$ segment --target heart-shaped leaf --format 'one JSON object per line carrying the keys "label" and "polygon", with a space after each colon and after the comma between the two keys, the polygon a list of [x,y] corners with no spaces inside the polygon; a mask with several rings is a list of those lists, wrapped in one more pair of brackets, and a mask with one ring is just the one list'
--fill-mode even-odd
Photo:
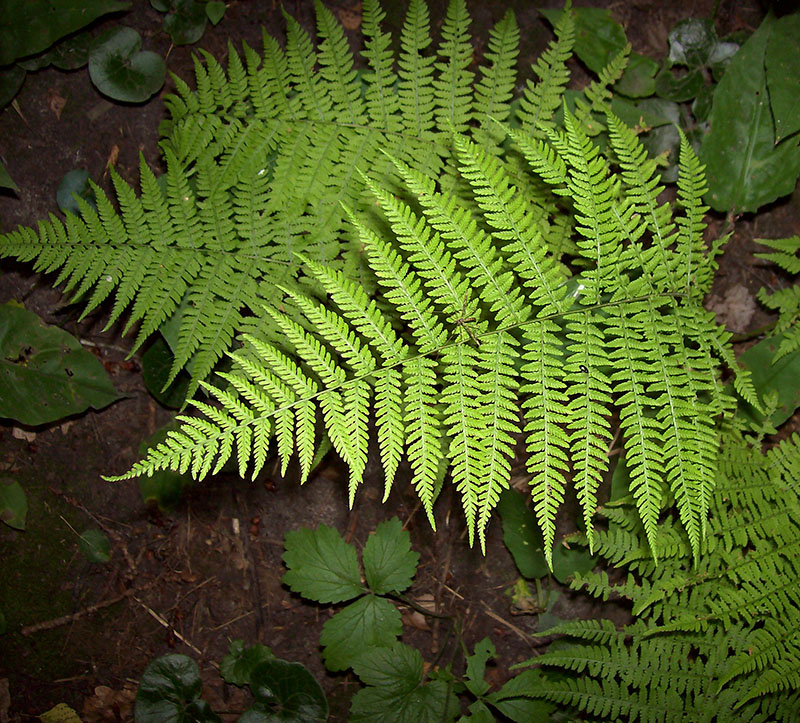
{"label": "heart-shaped leaf", "polygon": [[163,59],[156,53],[149,51],[141,51],[141,38],[133,28],[122,27],[104,43],[92,51],[89,57],[89,71],[91,79],[100,92],[115,100],[134,103],[146,101],[162,87],[166,73],[166,66]]}
{"label": "heart-shaped leaf", "polygon": [[164,20],[163,26],[175,45],[193,44],[201,38],[205,30],[206,22],[206,11],[204,5],[193,0],[176,0],[174,12],[169,14]]}

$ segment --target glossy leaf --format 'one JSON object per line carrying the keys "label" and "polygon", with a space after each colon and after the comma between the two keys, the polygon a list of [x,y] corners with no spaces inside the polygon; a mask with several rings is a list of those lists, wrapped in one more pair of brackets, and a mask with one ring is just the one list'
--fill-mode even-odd
{"label": "glossy leaf", "polygon": [[89,71],[91,79],[100,92],[115,100],[134,103],[146,101],[162,87],[166,73],[166,66],[163,59],[156,53],[149,51],[141,51],[141,38],[133,28],[121,27],[111,38],[91,52],[89,59]]}
{"label": "glossy leaf", "polygon": [[95,356],[82,348],[76,339],[61,329],[44,325],[37,315],[12,304],[0,305],[0,417],[10,418],[29,425],[43,424],[85,411],[89,407],[101,409],[119,398],[103,366]]}
{"label": "glossy leaf", "polygon": [[15,480],[8,478],[0,478],[0,521],[17,530],[24,530],[26,527],[26,520],[28,507],[26,494],[20,484]]}
{"label": "glossy leaf", "polygon": [[156,659],[147,667],[142,676],[137,693],[135,705],[135,723],[216,723],[221,720],[200,697],[202,685],[197,664],[187,656],[178,654],[169,654]]}
{"label": "glossy leaf", "polygon": [[402,592],[410,586],[419,560],[419,554],[412,551],[408,532],[402,529],[402,523],[396,517],[378,525],[375,533],[370,535],[363,549],[363,561],[366,579],[371,590],[379,595],[391,592]]}
{"label": "glossy leaf", "polygon": [[110,544],[106,535],[101,531],[97,529],[88,529],[80,536],[78,544],[80,551],[89,562],[97,564],[104,564],[110,560]]}
{"label": "glossy leaf", "polygon": [[77,216],[81,215],[79,204],[75,197],[81,198],[95,208],[94,193],[89,182],[90,178],[88,171],[81,169],[75,169],[65,174],[57,190],[57,203],[63,214],[71,213]]}
{"label": "glossy leaf", "polygon": [[[254,668],[250,676],[249,685],[256,702],[251,711],[255,713],[266,712],[265,721],[279,721],[287,723],[324,723],[328,718],[328,705],[324,692],[315,677],[300,663],[290,662],[276,658],[271,658],[260,663]],[[240,721],[250,719],[243,717]]]}
{"label": "glossy leaf", "polygon": [[59,0],[55,3],[51,0],[4,0],[0,5],[0,66],[7,65],[18,59],[39,53],[45,50],[58,40],[88,25],[98,18],[109,13],[127,10],[132,3],[113,0]]}
{"label": "glossy leaf", "polygon": [[289,586],[291,590],[309,599],[322,603],[341,602],[352,599],[363,592],[359,567],[355,548],[344,541],[338,531],[323,524],[314,530],[306,528],[288,532],[285,537],[285,549],[283,559],[288,571],[282,578],[282,582]]}
{"label": "glossy leaf", "polygon": [[255,668],[262,663],[275,657],[269,647],[259,644],[247,647],[242,640],[234,640],[230,642],[229,652],[220,663],[220,673],[226,682],[238,686],[242,686],[248,683]]}
{"label": "glossy leaf", "polygon": [[778,21],[769,15],[759,28],[734,56],[716,90],[709,120],[711,128],[702,143],[700,157],[705,164],[709,188],[707,200],[716,211],[754,212],[764,205],[792,192],[800,171],[800,146],[796,137],[775,146],[773,124],[764,68],[767,45]]}

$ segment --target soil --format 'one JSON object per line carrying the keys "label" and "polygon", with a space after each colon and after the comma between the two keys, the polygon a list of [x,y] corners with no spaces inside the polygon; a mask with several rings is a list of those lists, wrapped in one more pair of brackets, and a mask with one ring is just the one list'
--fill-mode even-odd
{"label": "soil", "polygon": [[[143,387],[138,355],[126,360],[132,340],[117,327],[105,332],[102,312],[78,323],[79,312],[30,267],[3,261],[0,279],[0,304],[13,299],[74,334],[101,359],[123,399],[102,410],[33,430],[8,422],[0,426],[0,467],[23,484],[29,503],[27,530],[22,534],[0,524],[0,608],[6,616],[8,632],[0,637],[0,721],[28,720],[64,701],[89,721],[129,720],[137,683],[150,660],[169,652],[187,653],[201,666],[205,699],[229,721],[247,707],[247,694],[222,682],[216,666],[234,639],[269,645],[278,657],[304,663],[321,682],[331,705],[331,720],[346,720],[349,699],[359,686],[352,674],[328,674],[322,664],[318,635],[334,608],[305,603],[281,584],[284,533],[302,526],[332,525],[360,548],[379,521],[399,516],[421,560],[409,598],[433,604],[457,621],[468,648],[489,635],[499,651],[489,676],[498,686],[510,676],[509,666],[537,655],[537,615],[514,615],[507,592],[519,576],[502,542],[499,519],[490,525],[485,555],[468,545],[457,496],[447,486],[436,506],[437,532],[433,533],[413,493],[399,480],[385,505],[380,502],[383,484],[379,468],[370,469],[352,511],[347,506],[345,469],[329,457],[302,488],[295,468],[282,477],[274,464],[253,483],[223,474],[191,488],[168,512],[144,504],[136,481],[108,484],[100,475],[124,472],[137,459],[140,442],[172,418]],[[14,104],[0,114],[0,156],[20,191],[0,194],[0,231],[33,224],[55,209],[56,186],[68,171],[82,167],[107,188],[110,162],[128,182],[137,182],[140,153],[153,168],[162,168],[156,133],[165,110],[160,96],[136,107],[111,103],[95,92],[85,68],[68,74],[51,69],[30,73]],[[734,332],[748,332],[770,320],[753,300],[760,286],[776,287],[782,280],[754,258],[754,239],[800,233],[800,196],[796,194],[755,217],[738,219],[709,302]],[[197,46],[172,48],[161,28],[162,16],[145,0],[135,0],[130,13],[98,25],[128,24],[142,33],[145,47],[166,56],[170,70],[186,80],[192,78],[191,53],[200,47],[223,59],[229,38],[260,48],[261,27],[282,38],[284,26],[279,3],[231,0],[220,25],[208,28]],[[713,0],[662,4],[657,0],[592,4],[608,7],[625,26],[636,51],[663,58],[669,28],[680,18],[711,13]],[[523,29],[522,67],[529,67],[549,40],[549,29],[529,2],[471,3],[479,49],[485,44],[489,28],[511,4]],[[449,622],[421,617],[405,606],[403,641],[419,647],[426,660],[455,655],[456,667],[462,663],[447,633]],[[763,12],[759,5],[722,0],[717,15],[722,31],[756,28]],[[89,564],[76,546],[79,534],[90,527],[102,529],[113,544],[109,563]],[[600,616],[601,608],[563,588],[556,614],[563,618]],[[349,28],[358,27],[360,3],[344,0],[328,4]],[[309,29],[313,28],[313,3],[294,1],[285,7]],[[443,16],[443,1],[430,3],[434,27]],[[398,28],[402,18],[392,2],[388,21]],[[515,481],[524,486],[524,461],[521,457]],[[711,234],[722,227],[722,218],[711,217]],[[625,610],[611,611],[621,621]]]}

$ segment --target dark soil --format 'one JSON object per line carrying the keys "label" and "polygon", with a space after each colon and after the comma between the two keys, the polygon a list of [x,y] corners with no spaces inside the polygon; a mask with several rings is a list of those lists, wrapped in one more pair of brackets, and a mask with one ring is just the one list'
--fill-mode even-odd
{"label": "dark soil", "polygon": [[[278,657],[303,663],[319,678],[329,698],[333,720],[344,720],[358,681],[350,674],[327,674],[319,650],[319,630],[334,610],[305,603],[281,584],[284,533],[301,526],[332,525],[360,548],[380,521],[398,515],[421,557],[418,575],[408,595],[456,618],[468,647],[490,635],[499,653],[490,677],[499,685],[510,676],[509,666],[537,654],[536,616],[513,616],[508,591],[518,576],[501,540],[499,519],[490,526],[485,556],[468,546],[458,499],[447,487],[436,507],[438,531],[433,533],[412,491],[400,479],[386,504],[380,504],[383,484],[379,468],[373,469],[351,512],[347,505],[345,470],[330,457],[302,488],[293,468],[283,478],[273,464],[253,483],[221,475],[191,489],[174,509],[164,512],[144,506],[136,481],[110,484],[100,475],[124,472],[137,459],[139,444],[172,417],[143,387],[137,356],[125,361],[131,338],[120,336],[120,327],[104,333],[102,313],[78,324],[79,311],[30,268],[3,261],[0,303],[13,299],[77,336],[105,365],[123,398],[106,409],[42,428],[22,429],[10,422],[0,426],[0,474],[17,478],[28,493],[28,529],[22,534],[0,524],[0,605],[9,631],[0,638],[0,721],[29,719],[64,701],[89,721],[130,720],[136,684],[151,659],[172,651],[193,656],[203,673],[205,698],[230,720],[247,706],[247,695],[221,681],[216,667],[233,639],[269,645]],[[0,114],[0,157],[20,190],[0,196],[0,231],[31,224],[56,209],[55,190],[66,172],[81,167],[107,187],[109,162],[131,183],[137,182],[140,153],[153,168],[161,168],[156,129],[165,112],[160,97],[137,107],[105,101],[92,87],[86,69],[66,74],[51,69],[30,74],[14,105]],[[797,195],[752,219],[738,219],[709,303],[736,333],[758,328],[768,319],[754,301],[757,288],[782,282],[753,258],[753,239],[800,233]],[[710,13],[713,0],[663,4],[656,0],[604,3],[626,27],[635,50],[662,58],[667,48],[667,31],[679,18]],[[232,0],[219,27],[208,29],[198,45],[223,59],[228,38],[260,48],[262,27],[281,38],[284,26],[279,3]],[[190,80],[192,47],[169,48],[169,39],[160,29],[161,17],[146,0],[136,0],[130,13],[105,24],[123,23],[139,29],[147,48],[166,55],[170,70]],[[447,634],[449,622],[421,617],[405,607],[403,641],[419,647],[428,662],[444,650],[440,663],[457,653]],[[523,67],[536,58],[551,36],[531,3],[516,0],[513,4],[523,29]],[[722,1],[717,15],[723,31],[757,27],[762,11],[759,5]],[[113,544],[110,562],[92,566],[77,550],[78,535],[87,528],[102,528]],[[508,3],[471,3],[480,47]],[[556,613],[562,617],[599,616],[601,608],[565,591]],[[345,0],[329,4],[345,24],[356,28],[361,4]],[[313,3],[294,1],[285,7],[311,30],[313,26]],[[443,15],[442,1],[431,3],[435,28]],[[399,27],[401,13],[392,6],[389,20]],[[515,482],[525,487],[524,464]],[[712,231],[721,227],[723,219],[712,219]]]}

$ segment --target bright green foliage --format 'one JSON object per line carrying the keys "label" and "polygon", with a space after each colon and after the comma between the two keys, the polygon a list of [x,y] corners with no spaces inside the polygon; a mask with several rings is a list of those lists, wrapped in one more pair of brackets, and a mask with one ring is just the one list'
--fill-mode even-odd
{"label": "bright green foliage", "polygon": [[450,175],[450,132],[506,118],[516,79],[517,36],[513,18],[508,16],[491,32],[496,40],[478,75],[468,69],[473,61],[469,19],[463,0],[453,3],[443,26],[441,46],[433,48],[427,8],[423,0],[411,2],[395,59],[390,35],[380,28],[383,13],[376,0],[369,0],[363,6],[364,70],[359,76],[343,30],[329,10],[316,1],[318,47],[299,24],[287,14],[286,48],[265,33],[262,54],[244,44],[242,55],[229,45],[227,69],[207,53],[195,61],[196,91],[176,77],[177,94],[165,98],[170,118],[162,124],[162,147],[168,172],[158,181],[142,160],[139,194],[112,171],[116,204],[96,187],[97,211],[82,204],[80,217],[55,218],[0,236],[0,255],[33,262],[38,271],[56,273],[56,282],[85,306],[84,315],[112,300],[109,325],[127,314],[126,332],[138,324],[134,352],[155,332],[168,324],[179,329],[171,343],[174,356],[169,382],[185,367],[192,376],[191,395],[244,330],[272,342],[281,334],[263,306],[279,305],[284,288],[309,290],[309,279],[301,274],[299,252],[373,288],[372,278],[363,275],[341,203],[361,212],[372,202],[360,179],[365,171],[382,187],[392,186],[393,167],[382,150],[435,177]]}
{"label": "bright green foliage", "polygon": [[[556,519],[569,479],[576,486],[590,532],[598,485],[606,471],[612,409],[619,413],[632,475],[631,487],[653,552],[657,552],[657,521],[663,507],[676,501],[693,553],[699,552],[714,478],[718,440],[714,419],[732,405],[718,381],[719,354],[732,364],[726,336],[700,304],[711,277],[707,257],[700,253],[702,170],[687,143],[683,146],[681,201],[687,217],[658,202],[657,173],[633,133],[609,113],[609,154],[604,156],[566,108],[564,130],[539,129],[547,141],[512,134],[535,174],[517,184],[501,160],[458,133],[452,140],[462,188],[458,196],[440,191],[434,179],[391,157],[406,192],[389,193],[369,176],[365,182],[391,233],[385,234],[376,218],[347,208],[382,293],[382,308],[344,275],[307,258],[307,266],[330,297],[326,305],[290,292],[289,298],[310,323],[307,329],[276,309],[268,311],[285,336],[280,349],[248,337],[246,348],[234,354],[228,390],[204,385],[222,406],[194,402],[207,419],[183,418],[184,426],[128,473],[128,477],[170,466],[202,475],[225,462],[236,444],[239,463],[262,463],[267,436],[276,435],[283,465],[297,448],[304,478],[317,438],[316,419],[350,470],[351,501],[366,468],[369,416],[373,416],[389,486],[404,446],[414,485],[431,519],[443,459],[460,493],[470,533],[483,542],[490,515],[508,481],[519,419],[523,416],[534,507],[549,564]],[[550,210],[575,216],[574,266],[586,269],[571,280],[548,243],[561,229],[549,221]]]}
{"label": "bright green foliage", "polygon": [[580,577],[572,584],[606,600],[610,596],[630,600],[640,621],[619,631],[608,621],[571,622],[554,631],[567,635],[574,644],[546,653],[530,662],[573,672],[576,676],[545,676],[546,683],[534,695],[578,708],[599,719],[682,721],[792,720],[800,704],[800,636],[800,575],[800,438],[796,435],[765,453],[735,430],[727,432],[721,454],[716,488],[709,501],[708,535],[695,565],[690,548],[679,533],[677,516],[670,514],[658,529],[661,564],[654,566],[643,529],[630,504],[604,510],[609,529],[595,534],[595,549],[612,564],[629,569],[626,580],[612,584],[604,571]]}

